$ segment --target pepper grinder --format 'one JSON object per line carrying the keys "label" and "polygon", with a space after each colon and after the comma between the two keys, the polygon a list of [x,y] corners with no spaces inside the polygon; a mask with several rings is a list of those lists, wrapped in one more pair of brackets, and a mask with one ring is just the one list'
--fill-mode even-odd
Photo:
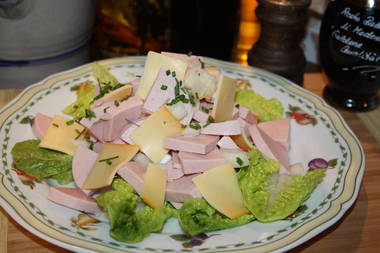
{"label": "pepper grinder", "polygon": [[259,4],[255,12],[261,23],[261,30],[259,40],[256,42],[248,53],[248,63],[253,66],[261,68],[278,74],[288,79],[301,86],[303,85],[303,76],[306,63],[303,50],[299,45],[304,36],[308,18],[308,14],[307,10],[312,0],[257,0]]}

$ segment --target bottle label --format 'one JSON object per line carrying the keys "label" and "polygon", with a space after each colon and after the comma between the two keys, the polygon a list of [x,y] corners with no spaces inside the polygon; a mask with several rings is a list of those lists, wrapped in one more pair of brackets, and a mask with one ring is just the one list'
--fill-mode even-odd
{"label": "bottle label", "polygon": [[335,1],[336,6],[328,11],[331,18],[336,20],[334,22],[330,22],[330,37],[332,45],[335,51],[341,54],[346,60],[345,64],[342,64],[341,69],[343,71],[357,71],[365,76],[372,75],[375,79],[374,72],[380,71],[380,11],[373,9],[344,4],[340,1]]}

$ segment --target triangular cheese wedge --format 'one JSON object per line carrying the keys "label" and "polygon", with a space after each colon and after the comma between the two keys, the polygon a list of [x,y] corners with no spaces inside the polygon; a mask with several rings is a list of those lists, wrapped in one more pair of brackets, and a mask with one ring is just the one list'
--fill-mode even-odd
{"label": "triangular cheese wedge", "polygon": [[234,106],[234,102],[236,86],[236,80],[232,78],[223,75],[220,79],[218,85],[216,93],[215,98],[213,109],[210,115],[214,118],[215,122],[220,122],[230,120],[232,119],[232,114]]}
{"label": "triangular cheese wedge", "polygon": [[241,191],[239,187],[236,172],[230,163],[221,166],[215,167],[192,179],[194,183],[207,201],[212,206],[220,212],[232,219],[236,218],[249,213],[249,210],[244,206],[243,197]]}
{"label": "triangular cheese wedge", "polygon": [[145,63],[144,73],[143,73],[136,95],[140,97],[141,99],[145,100],[147,97],[160,70],[163,66],[164,67],[168,68],[171,72],[175,72],[175,76],[180,80],[183,80],[188,64],[186,61],[181,60],[161,54],[151,51],[150,51],[147,56]]}
{"label": "triangular cheese wedge", "polygon": [[102,104],[108,102],[121,101],[125,99],[131,95],[133,90],[133,88],[132,84],[128,83],[123,86],[106,94],[102,97],[95,101],[95,102],[93,105],[93,107],[101,103]]}
{"label": "triangular cheese wedge", "polygon": [[139,128],[135,130],[131,136],[131,138],[136,144],[140,146],[141,151],[150,158],[153,162],[158,163],[165,155],[168,151],[168,149],[164,148],[164,141],[166,137],[182,132],[181,124],[172,114],[166,106],[162,106],[159,110],[150,115],[142,124]]}
{"label": "triangular cheese wedge", "polygon": [[144,175],[144,185],[141,193],[141,197],[150,207],[155,208],[159,208],[163,206],[165,198],[166,186],[167,177],[166,172],[157,166],[153,164],[149,164],[146,172]]}
{"label": "triangular cheese wedge", "polygon": [[76,140],[82,140],[84,135],[85,128],[79,124],[73,121],[68,119],[61,116],[55,115],[52,120],[44,136],[40,143],[40,147],[45,148],[56,150],[70,155],[73,155],[77,147]]}
{"label": "triangular cheese wedge", "polygon": [[103,143],[101,150],[98,157],[87,178],[83,185],[83,189],[96,189],[110,185],[118,169],[133,158],[140,148],[136,145],[121,144]]}

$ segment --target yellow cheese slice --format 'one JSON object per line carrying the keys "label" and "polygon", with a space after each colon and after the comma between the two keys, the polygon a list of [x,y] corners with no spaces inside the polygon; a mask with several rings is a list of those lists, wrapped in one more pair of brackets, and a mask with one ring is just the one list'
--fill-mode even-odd
{"label": "yellow cheese slice", "polygon": [[101,150],[96,161],[83,185],[83,189],[96,189],[110,185],[118,169],[135,156],[139,149],[137,145],[120,144],[104,143],[103,142]]}
{"label": "yellow cheese slice", "polygon": [[222,75],[219,81],[216,93],[215,98],[213,109],[210,115],[214,118],[215,122],[220,122],[230,120],[232,119],[232,114],[234,106],[235,90],[236,80],[226,76]]}
{"label": "yellow cheese slice", "polygon": [[85,128],[81,125],[68,119],[58,115],[54,115],[52,120],[43,138],[40,143],[40,147],[56,150],[70,155],[73,155],[77,147],[77,141],[83,139]]}
{"label": "yellow cheese slice", "polygon": [[167,67],[171,72],[175,71],[176,76],[179,80],[183,80],[188,64],[186,61],[181,60],[151,51],[150,51],[147,56],[145,64],[144,72],[141,78],[141,80],[136,93],[137,96],[144,100],[146,99],[160,70],[163,67]]}
{"label": "yellow cheese slice", "polygon": [[162,106],[161,108],[149,116],[138,129],[135,130],[131,136],[131,138],[135,144],[139,145],[142,152],[150,158],[153,162],[157,163],[166,155],[169,150],[163,147],[164,139],[168,136],[176,134],[182,132],[181,124],[172,114],[166,106]]}
{"label": "yellow cheese slice", "polygon": [[148,205],[153,208],[159,208],[163,206],[165,197],[167,177],[166,172],[154,164],[150,163],[147,168],[147,170],[144,176],[144,185],[141,193],[141,197],[144,201]]}
{"label": "yellow cheese slice", "polygon": [[249,210],[245,208],[243,201],[243,197],[241,191],[239,187],[237,178],[236,173],[232,165],[228,163],[208,170],[202,174],[193,178],[192,180],[208,203],[220,212],[228,217],[232,219],[243,215],[249,213]]}
{"label": "yellow cheese slice", "polygon": [[103,103],[116,101],[120,101],[124,99],[132,94],[133,88],[132,84],[128,84],[130,83],[124,85],[124,86],[117,89],[111,92],[106,94],[101,98],[95,101],[98,102]]}

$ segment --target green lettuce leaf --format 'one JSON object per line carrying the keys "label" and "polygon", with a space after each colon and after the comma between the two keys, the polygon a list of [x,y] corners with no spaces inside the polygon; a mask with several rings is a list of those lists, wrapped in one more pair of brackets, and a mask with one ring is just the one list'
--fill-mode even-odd
{"label": "green lettuce leaf", "polygon": [[325,169],[310,170],[305,176],[295,175],[278,175],[279,165],[277,162],[266,158],[257,150],[253,150],[248,153],[250,162],[249,166],[241,169],[238,173],[238,181],[243,194],[244,202],[246,206],[259,221],[264,222],[269,222],[284,219],[296,211],[299,206],[306,200],[322,180],[325,174]]}
{"label": "green lettuce leaf", "polygon": [[67,170],[69,171],[64,171],[64,172],[53,175],[50,177],[48,177],[57,181],[57,183],[62,185],[67,184],[74,181],[73,175],[71,170]]}
{"label": "green lettuce leaf", "polygon": [[143,204],[130,185],[122,179],[118,178],[112,183],[113,189],[98,196],[96,199],[100,207],[101,207],[106,211],[110,226],[110,234],[114,239],[125,242],[132,243],[141,241],[151,233],[154,232],[159,232],[162,228],[166,220],[170,217],[175,216],[176,210],[167,205],[159,209],[153,209]]}
{"label": "green lettuce leaf", "polygon": [[247,89],[238,89],[236,94],[235,101],[238,104],[246,107],[250,109],[250,110],[259,114],[259,121],[268,121],[283,118],[284,116],[284,110],[282,105],[279,100],[274,98],[270,99],[266,99],[260,95],[251,90]]}
{"label": "green lettuce leaf", "polygon": [[100,84],[107,84],[111,86],[111,87],[115,86],[119,84],[119,81],[110,73],[106,67],[104,67],[97,63],[93,63],[92,66],[93,74]]}
{"label": "green lettuce leaf", "polygon": [[84,82],[86,83],[81,84],[78,89],[77,92],[77,99],[71,104],[65,108],[62,112],[73,117],[75,119],[79,119],[86,116],[86,111],[89,109],[94,96],[94,85],[88,82]]}
{"label": "green lettuce leaf", "polygon": [[38,140],[27,140],[20,142],[16,143],[12,149],[11,153],[13,158],[13,162],[15,167],[20,170],[31,176],[35,177],[39,179],[48,178],[53,178],[57,180],[59,184],[65,184],[70,182],[73,180],[71,168],[72,164],[72,156],[56,151],[39,147],[40,141]]}
{"label": "green lettuce leaf", "polygon": [[179,219],[180,225],[184,231],[191,235],[196,235],[202,233],[225,229],[234,227],[248,223],[253,220],[254,220],[254,216],[250,214],[244,215],[234,219],[231,219],[223,215],[207,203],[207,201],[202,198],[195,198],[185,202],[181,208],[179,212]]}

